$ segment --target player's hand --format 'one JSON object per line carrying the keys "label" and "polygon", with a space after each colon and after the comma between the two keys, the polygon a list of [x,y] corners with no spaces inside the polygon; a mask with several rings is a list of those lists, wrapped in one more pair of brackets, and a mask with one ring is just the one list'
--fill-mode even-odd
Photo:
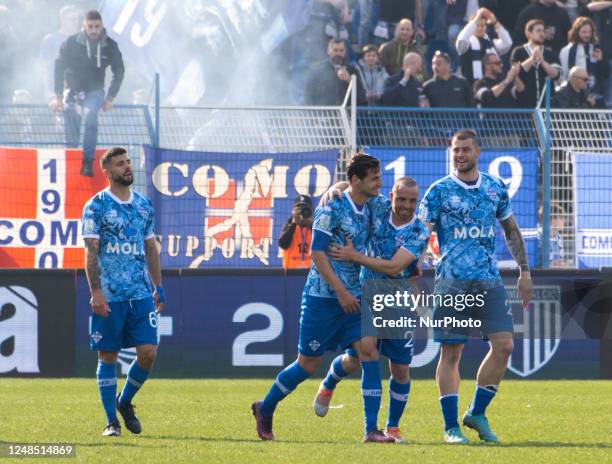
{"label": "player's hand", "polygon": [[345,289],[341,289],[343,290],[337,292],[339,303],[343,311],[348,314],[359,312],[360,308],[360,303],[358,299]]}
{"label": "player's hand", "polygon": [[529,303],[532,299],[534,290],[533,289],[533,283],[529,272],[521,272],[518,281],[517,285],[518,295],[520,299],[521,297],[523,307],[526,311]]}
{"label": "player's hand", "polygon": [[103,111],[106,112],[111,111],[113,107],[113,101],[111,100],[105,100],[102,107]]}
{"label": "player's hand", "polygon": [[333,259],[343,261],[355,261],[356,256],[358,253],[355,249],[350,238],[346,236],[346,245],[342,246],[337,244],[330,245],[329,250],[329,254]]}
{"label": "player's hand", "polygon": [[49,106],[50,111],[57,112],[63,111],[64,107],[62,99],[56,97],[50,101],[48,106]]}
{"label": "player's hand", "polygon": [[165,305],[165,293],[163,287],[157,285],[155,291],[153,295],[154,302],[156,309],[156,313],[159,314],[163,309]]}
{"label": "player's hand", "polygon": [[105,298],[101,290],[96,290],[92,292],[92,296],[90,302],[93,312],[105,318],[108,317],[111,311]]}
{"label": "player's hand", "polygon": [[320,200],[320,206],[323,206],[337,198],[340,198],[342,194],[342,191],[338,189],[333,188],[329,188],[323,195]]}

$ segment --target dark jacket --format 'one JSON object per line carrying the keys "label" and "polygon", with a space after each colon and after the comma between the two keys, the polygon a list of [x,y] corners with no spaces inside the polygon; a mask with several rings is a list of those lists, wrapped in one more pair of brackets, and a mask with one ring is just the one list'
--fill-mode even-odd
{"label": "dark jacket", "polygon": [[423,87],[420,81],[412,75],[404,86],[401,82],[403,78],[404,72],[400,70],[400,72],[386,79],[382,100],[385,106],[419,107],[419,100],[423,92]]}
{"label": "dark jacket", "polygon": [[428,99],[431,107],[446,107],[450,108],[473,107],[473,101],[472,90],[466,79],[452,75],[447,81],[435,77],[426,82],[423,86],[424,92]]}
{"label": "dark jacket", "polygon": [[[525,90],[521,93],[517,95],[518,106],[522,108],[535,108],[542,94],[545,90],[546,79],[548,75],[545,70],[538,66],[533,66],[528,72],[521,68],[519,77],[525,86]],[[511,64],[522,63],[531,56],[531,52],[526,43],[513,49],[510,59]],[[558,61],[558,56],[549,48],[545,47],[543,54],[544,60],[555,67],[558,71],[557,77],[553,81],[559,80],[561,73],[561,67]],[[554,94],[555,86],[551,85],[551,95]]]}
{"label": "dark jacket", "polygon": [[[333,106],[342,104],[344,100],[349,84],[349,83],[339,79],[337,75],[337,69],[328,59],[313,66],[310,70],[307,77],[305,89],[305,104],[316,106]],[[356,68],[350,65],[345,65],[350,75],[357,75],[357,101],[360,106],[367,103],[364,90]]]}
{"label": "dark jacket", "polygon": [[516,100],[513,89],[514,85],[513,83],[509,85],[496,97],[491,89],[497,85],[506,78],[503,76],[499,76],[496,80],[486,76],[474,82],[474,100],[484,108],[516,108]]}
{"label": "dark jacket", "polygon": [[55,61],[54,88],[56,95],[62,95],[64,87],[75,92],[85,91],[86,92],[103,89],[106,69],[110,65],[112,72],[112,79],[107,94],[107,99],[114,99],[119,91],[125,72],[122,56],[116,42],[105,34],[105,30],[96,44],[89,41],[85,33],[81,32],[71,36],[63,43],[60,49],[59,56]]}
{"label": "dark jacket", "polygon": [[587,98],[588,94],[584,91],[576,92],[573,87],[567,82],[561,86],[561,87],[552,100],[552,106],[556,108],[579,109],[592,109],[593,107],[588,103]]}
{"label": "dark jacket", "polygon": [[519,15],[514,32],[514,43],[520,43],[526,41],[526,36],[524,31],[526,23],[532,19],[540,19],[545,22],[545,27],[551,26],[555,27],[555,34],[553,40],[544,42],[546,46],[552,48],[554,52],[558,54],[561,49],[567,42],[567,34],[571,27],[571,21],[566,10],[560,7],[555,4],[550,7],[547,7],[537,2],[525,7]]}

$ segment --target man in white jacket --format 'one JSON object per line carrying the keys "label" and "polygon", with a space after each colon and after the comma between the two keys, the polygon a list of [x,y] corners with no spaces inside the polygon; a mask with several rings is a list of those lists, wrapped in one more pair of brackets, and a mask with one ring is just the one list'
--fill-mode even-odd
{"label": "man in white jacket", "polygon": [[[485,8],[480,8],[475,15],[462,30],[459,34],[456,41],[456,48],[460,57],[461,75],[469,81],[470,85],[475,81],[481,79],[484,75],[483,59],[488,54],[494,53],[501,57],[511,49],[512,45],[512,40],[510,35],[500,22],[499,23],[492,12]],[[487,33],[487,27],[494,27],[497,37],[491,40]]]}

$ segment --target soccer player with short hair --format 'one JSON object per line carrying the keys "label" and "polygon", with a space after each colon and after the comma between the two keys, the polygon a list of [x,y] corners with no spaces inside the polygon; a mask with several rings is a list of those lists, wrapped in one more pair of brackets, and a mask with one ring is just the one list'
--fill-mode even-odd
{"label": "soccer player with short hair", "polygon": [[327,254],[331,243],[345,244],[348,236],[357,251],[364,251],[369,238],[370,216],[367,200],[378,195],[381,184],[380,164],[377,158],[360,153],[352,156],[347,168],[350,187],[339,198],[315,209],[311,250],[313,264],[308,275],[302,298],[298,352],[297,360],[280,372],[263,401],[257,401],[251,405],[256,421],[257,433],[262,440],[273,440],[272,421],[276,405],[319,368],[325,351],[353,346],[359,355],[363,371],[362,388],[366,421],[365,442],[392,442],[377,427],[376,421],[380,404],[381,376],[375,338],[361,335],[360,301],[361,291],[359,276],[360,266],[354,263],[330,259]]}
{"label": "soccer player with short hair", "polygon": [[[415,180],[409,177],[402,177],[395,182],[389,196],[390,200],[382,196],[368,201],[372,211],[372,234],[367,255],[359,252],[349,244],[344,247],[333,245],[329,254],[334,258],[354,262],[363,266],[361,272],[362,285],[375,279],[393,279],[404,282],[412,277],[417,268],[419,258],[427,246],[429,235],[428,229],[415,215],[419,194],[418,186]],[[389,383],[390,402],[385,434],[398,443],[405,442],[399,428],[399,423],[407,402],[410,390],[409,366],[413,356],[413,345],[405,339],[388,338],[378,340],[378,351],[388,357],[391,376]],[[332,395],[337,384],[360,367],[356,354],[351,348],[334,359],[326,376],[320,386],[313,405],[316,414],[322,417],[327,414]]]}
{"label": "soccer player with short hair", "polygon": [[[125,149],[116,147],[110,149],[101,156],[101,167],[109,182],[109,187],[99,192],[84,205],[82,221],[82,233],[85,243],[85,267],[91,294],[92,315],[90,349],[98,352],[98,363],[97,376],[100,395],[108,423],[103,432],[103,436],[120,436],[121,430],[116,411],[120,412],[128,429],[135,434],[141,433],[141,424],[135,415],[131,401],[149,375],[157,354],[158,335],[157,331],[158,313],[163,309],[165,298],[161,278],[160,259],[154,236],[154,214],[151,201],[129,188],[134,179],[130,160]],[[136,347],[137,357],[129,368],[127,380],[120,395],[115,397],[117,385],[116,364],[118,353],[121,348]]]}
{"label": "soccer player with short hair", "polygon": [[[481,321],[480,331],[489,341],[490,349],[479,368],[475,393],[471,405],[462,418],[463,425],[476,430],[481,440],[498,443],[498,439],[489,426],[485,413],[487,407],[497,392],[513,348],[513,319],[495,257],[495,233],[496,219],[501,223],[508,247],[519,266],[518,294],[526,308],[533,295],[533,287],[523,238],[512,212],[509,196],[502,179],[478,171],[479,148],[476,131],[462,129],[453,135],[451,150],[455,172],[431,184],[420,205],[419,217],[430,229],[435,228],[440,246],[441,257],[436,269],[434,288],[436,295],[472,296],[480,302],[460,311],[437,302],[433,315],[435,321],[442,321],[450,315],[452,320],[465,321],[469,318]],[[459,364],[463,347],[467,341],[469,328],[450,328],[442,326],[434,329],[434,339],[441,343],[441,352],[436,374],[445,426],[444,440],[449,443],[468,443],[458,424]]]}

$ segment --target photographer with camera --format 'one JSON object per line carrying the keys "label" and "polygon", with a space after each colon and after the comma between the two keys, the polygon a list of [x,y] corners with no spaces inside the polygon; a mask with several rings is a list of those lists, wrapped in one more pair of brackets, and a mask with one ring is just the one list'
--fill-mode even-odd
{"label": "photographer with camera", "polygon": [[294,201],[291,216],[287,223],[283,225],[279,239],[279,246],[283,251],[283,267],[287,269],[311,268],[311,259],[309,254],[312,238],[313,212],[312,202],[310,197],[306,195],[299,195]]}

